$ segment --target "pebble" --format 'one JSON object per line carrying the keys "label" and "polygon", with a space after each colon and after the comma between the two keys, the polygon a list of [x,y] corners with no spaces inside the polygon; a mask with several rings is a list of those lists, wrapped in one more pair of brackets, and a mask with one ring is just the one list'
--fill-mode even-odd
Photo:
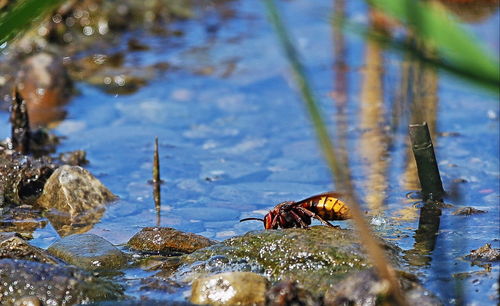
{"label": "pebble", "polygon": [[228,305],[264,305],[265,301],[265,294],[267,289],[268,283],[267,279],[258,274],[250,272],[227,272],[195,280],[192,285],[191,302],[195,304]]}

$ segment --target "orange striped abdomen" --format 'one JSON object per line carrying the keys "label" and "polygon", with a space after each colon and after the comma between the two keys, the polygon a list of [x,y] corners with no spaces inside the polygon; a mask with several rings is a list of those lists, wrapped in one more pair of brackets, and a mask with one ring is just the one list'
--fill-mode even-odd
{"label": "orange striped abdomen", "polygon": [[342,201],[337,198],[330,196],[325,195],[312,200],[305,202],[303,207],[310,210],[318,215],[322,218],[326,220],[343,220],[351,218],[349,209],[347,205]]}

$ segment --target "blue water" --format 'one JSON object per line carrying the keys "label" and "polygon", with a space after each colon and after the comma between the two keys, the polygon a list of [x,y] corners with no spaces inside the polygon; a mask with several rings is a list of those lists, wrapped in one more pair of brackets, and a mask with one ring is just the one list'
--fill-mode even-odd
{"label": "blue water", "polygon": [[[321,154],[312,128],[297,91],[293,87],[291,75],[260,2],[236,1],[225,5],[236,12],[234,17],[222,20],[209,11],[201,10],[199,19],[175,22],[172,27],[185,33],[179,37],[160,37],[140,29],[125,35],[138,38],[151,50],[126,53],[125,65],[138,69],[165,61],[176,68],[161,72],[138,91],[128,95],[109,93],[83,82],[76,83],[79,93],[67,106],[68,116],[55,129],[56,134],[67,137],[58,148],[60,152],[84,149],[90,162],[87,168],[121,199],[108,207],[103,217],[90,231],[116,244],[122,244],[143,227],[156,225],[158,221],[150,186],[154,137],[158,135],[162,180],[160,224],[221,240],[263,227],[257,222],[238,223],[239,219],[252,216],[259,217],[276,204],[285,200],[296,200],[335,188]],[[421,255],[427,259],[427,265],[408,268],[418,274],[426,287],[434,292],[447,304],[493,305],[497,303],[499,265],[494,263],[489,274],[475,274],[461,281],[451,276],[456,273],[481,271],[485,268],[473,266],[463,256],[488,242],[499,248],[499,105],[496,98],[446,73],[425,72],[427,88],[420,88],[412,81],[406,91],[401,90],[404,67],[416,68],[415,64],[403,59],[401,54],[374,48],[353,33],[345,35],[346,89],[345,113],[340,111],[335,88],[334,46],[332,28],[327,20],[331,2],[298,0],[280,3],[281,9],[305,64],[331,133],[337,135],[336,145],[345,141],[354,182],[366,208],[372,207],[374,228],[406,250],[413,249],[419,211],[405,195],[417,189],[415,172],[406,170],[414,163],[408,152],[407,126],[411,120],[410,102],[403,102],[401,96],[410,91],[437,106],[424,109],[424,118],[436,132],[433,139],[445,190],[457,190],[459,196],[446,200],[457,207],[443,209],[434,250]],[[496,11],[488,20],[468,27],[498,53],[498,15]],[[46,247],[59,238],[54,229],[49,225],[35,232],[34,244]],[[366,21],[365,6],[349,2],[346,10],[352,20]],[[472,206],[488,213],[465,217],[450,214],[460,206]],[[0,113],[0,137],[7,137],[9,129],[6,113]],[[208,33],[204,27],[215,22],[219,27],[218,33]],[[371,66],[375,65],[373,78],[366,75]],[[126,38],[115,49],[125,49]],[[445,136],[444,132],[453,132],[459,135]],[[452,183],[457,179],[467,180],[462,183]],[[104,50],[87,50],[89,54]]]}

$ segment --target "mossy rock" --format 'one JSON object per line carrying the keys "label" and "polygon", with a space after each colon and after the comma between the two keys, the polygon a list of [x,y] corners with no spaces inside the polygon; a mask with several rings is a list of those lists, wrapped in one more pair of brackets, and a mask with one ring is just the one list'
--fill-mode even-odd
{"label": "mossy rock", "polygon": [[[321,294],[338,280],[349,272],[363,270],[370,266],[357,237],[353,231],[330,228],[323,226],[316,226],[307,230],[301,229],[270,230],[248,233],[242,236],[232,238],[215,245],[181,257],[182,265],[173,277],[181,281],[190,282],[200,276],[231,271],[247,271],[260,273],[267,277],[273,282],[290,279],[295,280],[305,288],[316,294]],[[384,245],[390,258],[396,263],[397,248],[389,245]]]}

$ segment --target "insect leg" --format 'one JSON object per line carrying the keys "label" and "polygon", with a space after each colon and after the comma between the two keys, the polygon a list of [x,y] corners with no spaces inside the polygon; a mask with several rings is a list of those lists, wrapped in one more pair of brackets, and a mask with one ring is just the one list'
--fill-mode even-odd
{"label": "insect leg", "polygon": [[325,225],[331,227],[338,228],[338,226],[335,226],[333,225],[329,222],[325,220],[318,215],[311,211],[305,208],[301,207],[298,207],[296,208],[305,214],[309,216],[318,220]]}
{"label": "insect leg", "polygon": [[300,227],[303,228],[308,228],[308,226],[299,215],[292,210],[289,213],[291,214],[296,222],[296,223],[300,224]]}
{"label": "insect leg", "polygon": [[277,229],[279,224],[278,221],[279,223],[279,219],[280,215],[278,214],[276,214],[273,218],[271,225],[272,230],[273,229]]}

